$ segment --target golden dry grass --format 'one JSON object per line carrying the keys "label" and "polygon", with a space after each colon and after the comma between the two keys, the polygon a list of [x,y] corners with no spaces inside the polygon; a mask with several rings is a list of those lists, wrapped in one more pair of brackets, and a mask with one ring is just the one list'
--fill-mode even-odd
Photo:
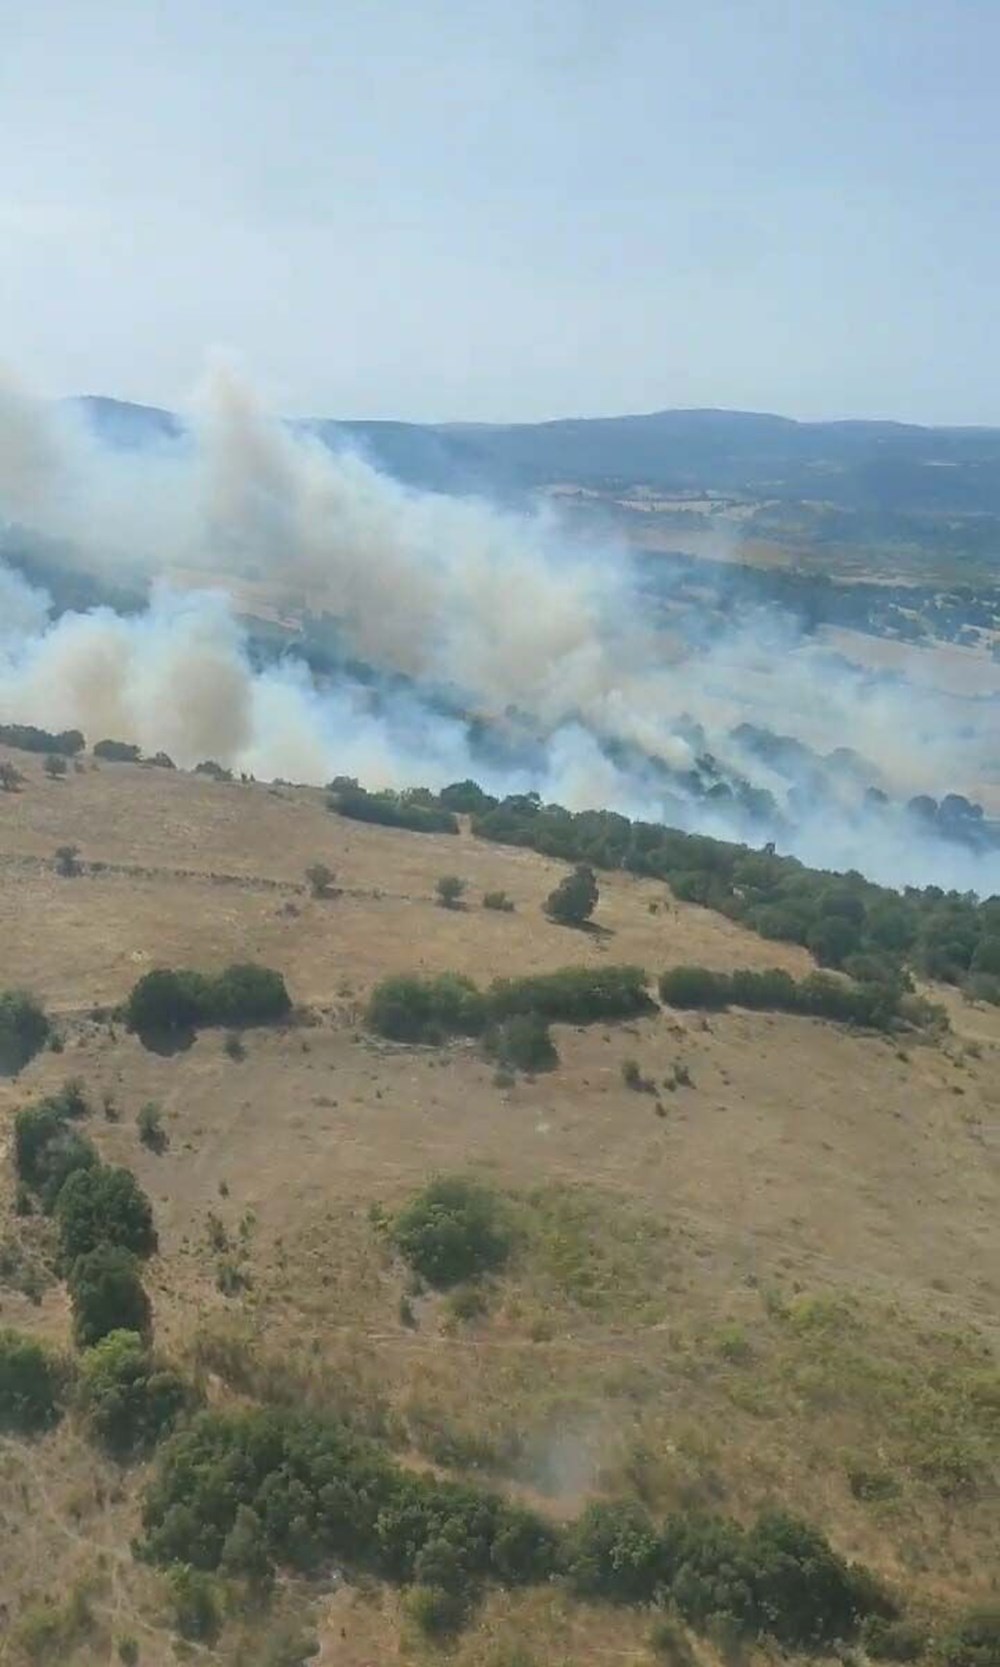
{"label": "golden dry grass", "polygon": [[[473,1046],[405,1050],[369,1038],[358,1021],[370,985],[388,970],[461,970],[480,978],[594,960],[806,968],[804,952],[762,942],[717,915],[667,902],[663,887],[621,876],[601,879],[600,937],[551,925],[538,907],[562,869],[529,852],[366,827],[328,815],[319,794],[111,765],[51,784],[24,755],[25,791],[0,797],[0,985],[29,985],[61,1019],[67,1043],[0,1087],[3,1127],[24,1099],[80,1075],[96,1108],[87,1130],[109,1160],[129,1164],[154,1201],[162,1248],[148,1275],[161,1347],[205,1373],[213,1396],[265,1393],[337,1408],[435,1464],[471,1463],[563,1514],[597,1488],[639,1492],[657,1511],[694,1504],[744,1515],[776,1499],[816,1520],[845,1552],[860,1555],[928,1603],[972,1600],[989,1594],[996,1515],[996,1347],[1000,1289],[1000,1021],[950,996],[955,1031],[944,1046],[907,1045],[789,1016],[664,1014],[631,1026],[558,1028],[559,1071],[503,1088]],[[61,1600],[83,1581],[94,1618],[78,1658],[103,1662],[123,1630],[140,1637],[145,1662],[174,1658],[157,1577],[130,1562],[140,1477],[115,1475],[69,1426],[38,1444],[5,1442],[0,1584],[13,1626],[42,1593]],[[434,1171],[472,1168],[505,1194],[519,1231],[518,1252],[480,1320],[458,1321],[445,1298],[419,1298],[416,1330],[400,1321],[404,1277],[368,1209],[391,1210]],[[245,1036],[247,1058],[234,1062],[214,1031],[167,1059],[90,1010],[119,1001],[139,973],[158,963],[217,967],[237,958],[278,966],[313,1024]],[[464,1667],[506,1667],[519,1638],[540,1662],[651,1662],[643,1617],[584,1611],[553,1592],[493,1598],[453,1658]],[[287,1601],[313,1613],[327,1663],[430,1659],[401,1618],[394,1594],[343,1589],[330,1595],[293,1589]],[[0,1319],[69,1345],[66,1297],[54,1280],[33,1301],[10,1271],[0,1286]],[[161,1104],[170,1145],[159,1157],[139,1143],[135,1115],[148,1099]],[[50,859],[62,843],[118,870],[61,880]],[[434,905],[434,881],[447,871],[469,881],[469,907],[449,912]],[[220,1648],[224,1660],[265,1661],[262,1639],[232,1626]],[[314,901],[301,878],[314,859],[333,867],[342,896]],[[8,1169],[0,1240],[28,1245],[40,1226],[14,1218]],[[518,904],[511,916],[481,910],[481,891],[504,887]],[[631,1092],[621,1074],[631,1057],[657,1093]],[[944,1479],[962,1463],[975,1469],[975,1487],[948,1490]],[[234,1298],[218,1289],[222,1261],[246,1279]],[[678,1062],[689,1068],[692,1087],[665,1087]]]}

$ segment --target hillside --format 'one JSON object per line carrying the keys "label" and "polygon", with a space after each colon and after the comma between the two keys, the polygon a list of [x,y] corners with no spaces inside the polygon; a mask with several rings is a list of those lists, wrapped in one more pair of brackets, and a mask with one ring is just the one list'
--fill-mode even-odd
{"label": "hillside", "polygon": [[[639,1500],[654,1514],[718,1511],[743,1523],[773,1505],[801,1515],[899,1591],[909,1611],[935,1629],[960,1609],[998,1601],[995,1541],[1000,1475],[1000,1071],[1000,1011],[947,995],[953,1030],[942,1037],[877,1035],[781,1013],[659,1011],[631,1022],[554,1027],[560,1066],[535,1078],[499,1074],[473,1041],[406,1047],[373,1036],[364,1017],[371,988],[390,972],[464,973],[478,981],[575,965],[639,964],[653,978],[668,966],[812,968],[804,949],[764,941],[718,914],[674,901],[656,882],[603,874],[595,931],[558,927],[540,909],[565,865],[471,837],[405,833],[337,818],[318,791],[102,763],[50,781],[37,757],[13,753],[25,786],[0,796],[0,988],[27,987],[44,1003],[64,1043],[0,1084],[0,1116],[7,1143],[0,1231],[0,1321],[71,1353],[70,1311],[45,1219],[18,1213],[10,1134],[17,1109],[78,1076],[92,1109],[84,1128],[104,1160],[131,1168],[153,1203],[160,1248],[146,1268],[158,1349],[199,1384],[213,1408],[272,1402],[341,1414],[412,1468],[474,1477],[562,1523],[595,1496]],[[2,1435],[0,1529],[5,1660],[108,1662],[132,1639],[144,1664],[173,1662],[177,1643],[166,1575],[131,1555],[152,1461],[122,1467],[98,1454],[75,1413],[44,1436]],[[439,1660],[392,1583],[327,1568],[308,1578],[282,1577],[268,1606],[236,1605],[214,1640],[180,1646],[199,1658],[254,1667],[292,1667],[295,1636],[315,1636],[322,1667]],[[489,1591],[448,1656],[460,1667],[716,1661],[734,1644],[721,1628],[696,1628],[654,1648],[649,1610],[583,1600],[555,1583]],[[517,1229],[510,1263],[467,1302],[414,1287],[382,1224],[437,1172],[475,1174],[501,1198]],[[112,1014],[140,975],[159,965],[215,970],[245,960],[279,969],[297,1006],[296,1023],[244,1032],[239,1047],[211,1027],[169,1054],[145,1047]],[[135,1119],[150,1101],[161,1107],[165,1148],[142,1143]],[[434,886],[451,872],[468,882],[464,908],[440,908]],[[311,897],[304,870],[319,860],[335,872],[335,895]],[[53,854],[71,843],[84,871],[62,878]],[[483,910],[483,892],[504,889],[514,912]],[[653,1091],[628,1086],[630,1060]]]}

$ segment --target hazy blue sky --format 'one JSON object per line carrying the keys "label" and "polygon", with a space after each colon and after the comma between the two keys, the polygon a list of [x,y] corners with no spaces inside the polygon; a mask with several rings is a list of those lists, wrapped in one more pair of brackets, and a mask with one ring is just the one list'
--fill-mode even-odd
{"label": "hazy blue sky", "polygon": [[100,391],[169,403],[193,383],[208,348],[229,351],[284,410],[327,414],[513,418],[707,404],[778,410],[794,415],[890,415],[916,420],[1000,423],[1000,0],[452,0],[0,0],[0,357],[45,392]]}

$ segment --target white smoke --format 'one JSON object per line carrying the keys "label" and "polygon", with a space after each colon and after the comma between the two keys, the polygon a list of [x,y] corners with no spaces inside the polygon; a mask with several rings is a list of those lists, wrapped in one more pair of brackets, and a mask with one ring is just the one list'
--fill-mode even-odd
{"label": "white smoke", "polygon": [[[316,781],[347,773],[372,786],[444,783],[471,774],[496,792],[538,790],[573,809],[604,806],[654,820],[677,794],[639,754],[684,772],[696,761],[689,721],[701,724],[719,764],[783,793],[788,783],[739,751],[727,731],[748,718],[827,750],[847,744],[865,755],[892,792],[948,791],[965,744],[957,718],[944,716],[933,698],[844,671],[820,648],[754,621],[707,646],[678,655],[630,587],[623,552],[610,544],[580,549],[551,515],[501,512],[479,501],[408,491],[351,451],[332,452],[318,440],[269,420],[249,391],[226,371],[215,371],[199,392],[182,435],[128,451],[101,444],[79,414],[47,407],[8,383],[0,384],[0,519],[71,547],[81,567],[113,574],[144,572],[154,580],[147,609],[126,617],[103,608],[51,618],[46,598],[0,568],[0,719],[131,740],[189,766],[207,757],[255,774]],[[798,853],[825,866],[855,866],[891,884],[937,879],[988,891],[1000,887],[1000,861],[914,837],[912,827],[858,813],[859,788],[846,775],[844,814],[800,818],[794,841]],[[348,650],[381,672],[411,680],[410,693],[314,679],[300,660],[254,669],[240,612],[257,611],[295,619],[305,609],[331,615]],[[525,722],[540,744],[532,768],[490,766],[470,748],[466,723],[441,716],[434,690],[498,726]],[[731,838],[735,828],[723,808],[692,799],[679,812],[686,825]],[[627,748],[609,758],[608,740]]]}

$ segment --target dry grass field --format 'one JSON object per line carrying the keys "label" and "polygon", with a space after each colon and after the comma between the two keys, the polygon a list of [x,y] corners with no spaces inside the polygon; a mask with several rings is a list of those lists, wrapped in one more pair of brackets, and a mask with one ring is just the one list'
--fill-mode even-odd
{"label": "dry grass field", "polygon": [[[373,1039],[361,1022],[371,985],[388,971],[461,971],[481,979],[590,961],[808,968],[806,952],[762,941],[713,913],[672,903],[661,885],[603,876],[595,934],[558,928],[539,909],[562,865],[472,839],[388,831],[331,816],[319,792],[105,764],[49,782],[39,760],[17,755],[24,790],[0,796],[0,987],[25,986],[42,998],[65,1040],[0,1087],[0,1128],[6,1145],[15,1109],[76,1076],[95,1107],[86,1129],[106,1159],[132,1168],[154,1203],[161,1250],[147,1270],[159,1348],[201,1378],[214,1402],[260,1397],[345,1411],[411,1461],[475,1474],[563,1516],[596,1492],[639,1496],[656,1512],[704,1506],[742,1518],[777,1502],[817,1522],[841,1552],[864,1559],[928,1611],[997,1599],[1000,1288],[1000,1013],[948,996],[954,1031],[941,1044],[856,1034],[820,1021],[765,1014],[659,1015],[628,1026],[554,1027],[562,1063],[555,1073],[500,1086],[475,1044],[410,1049]],[[304,1624],[318,1637],[321,1667],[440,1660],[401,1612],[398,1593],[374,1583],[282,1586],[267,1616],[232,1618],[214,1647],[177,1644],[161,1578],[130,1555],[145,1473],[100,1459],[72,1419],[41,1440],[0,1439],[0,1660],[114,1662],[123,1637],[136,1640],[143,1664],[190,1658],[279,1667],[290,1629]],[[442,1296],[415,1298],[415,1326],[400,1313],[407,1279],[371,1214],[392,1211],[434,1172],[473,1171],[505,1195],[518,1229],[516,1256],[472,1319]],[[246,1032],[242,1059],[211,1029],[170,1058],[148,1050],[107,1015],[141,973],[161,964],[217,969],[234,960],[254,960],[281,970],[303,1019],[289,1028]],[[556,1589],[492,1595],[448,1656],[459,1667],[653,1662],[648,1615],[581,1605]],[[43,1221],[16,1216],[9,1152],[0,1195],[0,1321],[71,1347],[66,1291],[51,1271]],[[150,1100],[160,1105],[169,1144],[157,1155],[140,1142],[135,1115]],[[339,896],[311,898],[303,871],[317,859],[334,869]],[[463,909],[437,907],[434,882],[448,872],[469,882]],[[71,842],[88,870],[61,879],[52,854]],[[505,888],[516,912],[483,911],[482,891]],[[656,1091],[635,1093],[622,1078],[631,1058]],[[680,1064],[691,1085],[667,1087]]]}

